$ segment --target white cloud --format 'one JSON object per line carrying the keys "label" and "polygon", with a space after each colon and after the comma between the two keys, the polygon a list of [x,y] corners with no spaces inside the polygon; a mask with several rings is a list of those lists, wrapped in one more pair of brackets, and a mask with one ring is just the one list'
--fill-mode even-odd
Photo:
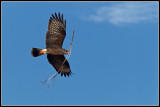
{"label": "white cloud", "polygon": [[130,23],[130,24],[134,23],[138,23],[142,21],[152,21],[158,19],[158,2],[123,2],[119,3],[115,3],[114,5],[108,6],[104,6],[97,9],[96,13],[89,16],[85,19],[97,22],[109,22],[116,25],[120,25]]}

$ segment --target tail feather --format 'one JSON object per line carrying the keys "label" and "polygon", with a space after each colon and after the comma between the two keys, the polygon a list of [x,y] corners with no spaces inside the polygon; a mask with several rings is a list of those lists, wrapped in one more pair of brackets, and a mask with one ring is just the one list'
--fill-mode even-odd
{"label": "tail feather", "polygon": [[35,57],[45,54],[46,53],[42,51],[45,49],[33,48],[32,47],[31,54],[34,58]]}

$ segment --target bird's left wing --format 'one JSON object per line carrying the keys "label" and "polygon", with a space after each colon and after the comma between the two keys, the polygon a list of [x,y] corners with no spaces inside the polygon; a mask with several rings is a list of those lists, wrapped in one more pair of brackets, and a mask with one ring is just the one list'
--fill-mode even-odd
{"label": "bird's left wing", "polygon": [[55,12],[55,17],[52,13],[52,17],[50,17],[48,25],[48,30],[46,34],[46,41],[45,39],[46,44],[46,48],[58,47],[59,49],[59,47],[62,48],[63,42],[66,35],[66,20],[63,21],[63,13],[61,16],[59,12],[58,14],[58,16]]}

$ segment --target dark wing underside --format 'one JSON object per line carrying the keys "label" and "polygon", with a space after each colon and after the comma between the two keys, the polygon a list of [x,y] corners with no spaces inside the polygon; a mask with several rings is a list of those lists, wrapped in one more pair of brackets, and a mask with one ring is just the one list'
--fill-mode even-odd
{"label": "dark wing underside", "polygon": [[[50,64],[55,68],[58,73],[62,73],[61,74],[62,77],[64,73],[65,78],[67,74],[67,76],[71,75],[70,65],[69,64],[67,60],[65,62],[64,61],[65,59],[66,58],[62,55],[55,55],[47,54],[47,58]],[[62,63],[64,62],[64,64]]]}
{"label": "dark wing underside", "polygon": [[62,48],[63,43],[66,33],[66,21],[67,20],[63,21],[63,13],[61,16],[59,12],[57,17],[57,15],[55,12],[55,17],[52,13],[52,17],[50,17],[48,25],[48,30],[46,34],[46,42],[45,40],[46,44],[46,48],[50,48],[55,47]]}

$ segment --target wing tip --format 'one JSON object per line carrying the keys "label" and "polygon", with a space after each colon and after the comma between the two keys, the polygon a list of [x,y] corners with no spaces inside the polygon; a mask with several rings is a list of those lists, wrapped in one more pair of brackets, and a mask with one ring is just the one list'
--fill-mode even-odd
{"label": "wing tip", "polygon": [[49,20],[54,20],[54,19],[59,21],[64,24],[65,28],[66,26],[66,18],[63,22],[63,12],[61,15],[59,11],[57,15],[56,11],[55,14],[50,14],[53,16],[49,18],[51,19]]}
{"label": "wing tip", "polygon": [[59,72],[62,77],[64,74],[65,78],[66,76],[70,77],[72,73],[71,71],[69,72],[63,72],[65,73]]}
{"label": "wing tip", "polygon": [[61,19],[62,21],[60,14],[60,12],[58,12],[59,21],[62,22]]}

